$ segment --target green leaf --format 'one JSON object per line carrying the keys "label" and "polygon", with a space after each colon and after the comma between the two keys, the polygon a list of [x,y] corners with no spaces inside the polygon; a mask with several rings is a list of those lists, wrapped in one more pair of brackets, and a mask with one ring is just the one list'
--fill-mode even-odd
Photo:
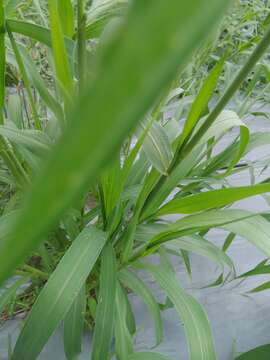
{"label": "green leaf", "polygon": [[266,274],[270,273],[270,265],[266,264],[265,263],[269,260],[267,259],[266,259],[253,268],[253,269],[238,276],[238,278],[244,278],[252,276],[258,276],[256,275]]}
{"label": "green leaf", "polygon": [[157,232],[148,242],[152,247],[163,243],[186,235],[191,234],[207,229],[218,227],[220,227],[249,218],[256,216],[253,213],[241,210],[213,210],[197,214],[184,217],[174,223],[167,225],[167,229],[165,229],[161,232]]}
{"label": "green leaf", "polygon": [[183,290],[179,285],[176,275],[166,267],[147,265],[145,265],[145,268],[150,271],[163,290],[173,303],[183,322],[186,335],[189,347],[189,360],[215,360],[216,358],[212,335],[209,323],[206,313],[197,301]]}
{"label": "green leaf", "polygon": [[134,273],[130,271],[123,269],[118,273],[118,277],[123,284],[128,288],[141,297],[145,303],[148,307],[149,311],[152,315],[154,320],[156,337],[156,346],[162,341],[163,333],[162,321],[159,306],[147,285]]}
{"label": "green leaf", "polygon": [[115,209],[117,202],[119,199],[121,190],[119,185],[121,181],[121,175],[120,156],[118,155],[111,165],[104,173],[101,177],[102,188],[104,199],[104,204],[106,216],[108,219],[109,217]]}
{"label": "green leaf", "polygon": [[20,52],[27,70],[29,78],[34,87],[36,88],[45,104],[47,105],[50,110],[54,113],[57,118],[63,121],[63,111],[61,106],[47,88],[45,83],[44,81],[38,72],[35,65],[32,60],[27,51],[25,47],[21,46],[19,46]]}
{"label": "green leaf", "polygon": [[233,233],[229,233],[224,242],[222,249],[223,252],[226,252],[232,243],[236,235]]}
{"label": "green leaf", "polygon": [[179,239],[173,240],[167,243],[166,247],[170,249],[181,249],[201,255],[211,259],[217,263],[223,268],[225,264],[230,270],[234,272],[234,265],[232,261],[229,256],[228,256],[221,250],[216,246],[202,237],[198,235],[192,235],[188,237],[182,237]]}
{"label": "green leaf", "polygon": [[31,109],[31,113],[34,120],[35,128],[40,130],[41,128],[41,124],[38,112],[37,111],[36,105],[33,94],[31,89],[29,80],[28,75],[23,62],[17,43],[14,38],[13,34],[7,24],[6,23],[6,27],[9,38],[15,58],[18,65],[18,70],[19,68],[20,75],[24,84],[25,89],[28,96],[29,108]]}
{"label": "green leaf", "polygon": [[191,170],[195,165],[202,151],[202,147],[198,147],[198,148],[189,154],[185,157],[166,178],[165,182],[161,187],[158,192],[154,193],[154,194],[148,201],[143,211],[142,218],[143,219],[150,215],[154,214],[159,206],[164,202],[171,192],[172,192],[182,179],[186,177]]}
{"label": "green leaf", "polygon": [[270,223],[261,216],[256,214],[256,216],[249,218],[241,220],[235,223],[227,224],[221,227],[225,229],[243,237],[253,244],[262,251],[266,254],[267,257],[270,257]]}
{"label": "green leaf", "polygon": [[108,359],[110,353],[112,340],[114,325],[114,317],[117,279],[116,272],[116,259],[114,250],[111,244],[108,243],[102,252],[101,263],[101,267],[100,284],[97,310],[95,320],[95,325],[93,339],[93,344],[91,360]]}
{"label": "green leaf", "polygon": [[74,360],[81,352],[81,348],[82,338],[84,327],[84,322],[86,302],[85,286],[83,286],[81,290],[64,319],[64,346],[66,358],[69,360]]}
{"label": "green leaf", "polygon": [[[52,47],[52,44],[51,33],[49,29],[29,22],[15,20],[7,19],[7,24],[11,31],[28,37],[48,46],[48,47]],[[74,49],[74,42],[69,39],[65,38],[65,45],[68,52],[70,58],[72,58]]]}
{"label": "green leaf", "polygon": [[137,352],[139,353],[134,353],[129,356],[127,360],[170,360],[170,358],[159,353],[151,352]]}
{"label": "green leaf", "polygon": [[5,13],[8,18],[14,11],[15,11],[17,6],[19,5],[20,1],[21,0],[10,0],[6,3],[5,8]]}
{"label": "green leaf", "polygon": [[198,214],[192,216],[188,216],[177,221],[173,224],[167,227],[167,230],[154,236],[148,243],[151,249],[161,244],[188,234],[194,233],[204,229],[208,229],[216,227],[221,228],[241,236],[253,244],[270,258],[270,226],[269,222],[259,215],[253,214],[246,211],[234,210],[218,210],[216,211],[211,211]]}
{"label": "green leaf", "polygon": [[[150,128],[151,124],[149,121],[148,125],[139,137],[135,145],[130,152],[127,157],[123,165],[121,173],[121,188],[123,188],[127,181],[129,176],[132,175],[132,172],[137,164],[134,167],[133,165],[137,157],[142,146],[146,136]],[[140,166],[141,170],[143,168],[144,170],[144,166]],[[142,157],[144,161],[145,154],[143,154],[144,155]],[[145,158],[145,163],[147,163],[147,161]],[[136,174],[138,175],[139,170]],[[141,156],[140,158],[139,162],[141,160]],[[134,176],[133,179],[131,180],[134,180]],[[134,183],[136,183],[135,180]],[[148,163],[147,166],[148,168]]]}
{"label": "green leaf", "polygon": [[221,59],[216,65],[205,80],[195,100],[192,104],[189,114],[185,123],[183,131],[181,135],[181,142],[184,142],[188,136],[192,133],[192,131],[196,125],[201,116],[208,105],[208,103],[210,100],[216,87],[223,68],[224,63],[224,59]]}
{"label": "green leaf", "polygon": [[270,288],[270,281],[268,281],[249,291],[248,293],[254,293],[261,292],[267,290],[269,290]]}
{"label": "green leaf", "polygon": [[127,306],[124,294],[124,291],[119,283],[117,283],[116,291],[116,295],[115,328],[115,350],[117,355],[117,359],[121,360],[125,360],[128,358],[129,354],[133,353],[133,346],[131,334],[129,332],[127,324]]}
{"label": "green leaf", "polygon": [[[98,55],[95,77],[89,85],[85,95],[80,99],[70,117],[69,126],[52,153],[46,165],[25,200],[23,214],[14,225],[12,236],[0,244],[0,282],[8,276],[12,270],[37,244],[57,221],[65,210],[88,189],[91,183],[111,159],[129,132],[149,109],[158,96],[174,77],[177,70],[182,69],[198,44],[207,36],[229,4],[221,0],[204,0],[184,1],[172,0],[170,6],[162,0],[155,0],[155,2],[135,2],[124,23],[112,40],[104,44]],[[104,98],[108,100],[104,107]],[[17,251],[10,252],[11,247]],[[117,91],[114,90],[117,83]]]}
{"label": "green leaf", "polygon": [[107,238],[106,234],[92,226],[84,229],[82,233],[76,238],[62,259],[42,290],[31,311],[16,343],[13,356],[13,360],[35,360],[54,331],[68,312],[77,297],[102,250],[106,242]]}
{"label": "green leaf", "polygon": [[270,345],[265,345],[258,347],[249,351],[246,353],[242,354],[236,358],[234,359],[237,360],[267,360],[269,359],[270,349]]}
{"label": "green leaf", "polygon": [[5,8],[5,12],[7,17],[11,16],[15,12],[17,7],[21,2],[20,0],[8,0],[6,3]]}
{"label": "green leaf", "polygon": [[216,120],[208,130],[202,138],[199,144],[201,144],[207,141],[213,137],[218,137],[235,127],[240,127],[240,139],[238,145],[238,151],[236,151],[229,165],[227,171],[222,175],[224,176],[228,174],[238,162],[242,156],[245,152],[248,145],[249,139],[249,130],[245,124],[241,120],[235,112],[230,110],[223,110],[219,115]]}
{"label": "green leaf", "polygon": [[262,184],[258,184],[253,186],[236,187],[234,188],[220,189],[211,191],[204,192],[197,194],[181,198],[181,197],[174,199],[165,205],[158,211],[157,215],[178,214],[188,214],[200,211],[207,210],[214,208],[221,207],[228,205],[240,200],[267,192],[270,192],[270,183],[266,183]]}
{"label": "green leaf", "polygon": [[23,117],[21,100],[19,95],[17,94],[10,94],[8,98],[8,119],[13,122],[16,126],[16,127],[20,129],[23,128]]}
{"label": "green leaf", "polygon": [[88,16],[88,20],[86,30],[86,35],[88,39],[94,38],[98,38],[101,34],[105,27],[112,19],[117,17],[122,16],[126,13],[128,2],[127,0],[116,0],[118,1],[113,0],[111,1],[103,0],[97,4],[94,2],[89,12]]}
{"label": "green leaf", "polygon": [[6,288],[2,294],[2,290],[0,296],[0,314],[1,314],[5,307],[9,302],[16,294],[18,290],[21,286],[29,281],[29,278],[25,277],[23,277],[14,282],[11,286]]}
{"label": "green leaf", "polygon": [[181,255],[183,259],[186,269],[187,272],[190,278],[191,280],[192,278],[192,271],[190,259],[189,252],[185,250],[182,250],[181,248]]}
{"label": "green leaf", "polygon": [[47,154],[51,147],[52,147],[52,143],[49,138],[44,132],[37,130],[20,130],[12,127],[4,126],[0,126],[0,135],[4,136],[9,140],[16,145],[19,145],[24,147],[35,153],[42,154]]}
{"label": "green leaf", "polygon": [[74,34],[75,32],[74,19],[74,14],[73,10],[72,1],[70,0],[61,0],[57,2],[58,6],[58,10],[59,18],[61,22],[62,29],[64,36],[71,38]]}
{"label": "green leaf", "polygon": [[49,0],[50,25],[51,29],[51,36],[53,52],[54,63],[56,76],[59,82],[60,87],[65,97],[71,97],[73,94],[73,81],[70,68],[64,40],[64,36],[61,25],[60,21],[60,17],[56,6],[56,0]]}
{"label": "green leaf", "polygon": [[147,134],[144,142],[143,147],[148,159],[153,166],[162,174],[166,174],[173,156],[171,145],[168,137],[164,128],[158,123],[154,122]]}
{"label": "green leaf", "polygon": [[126,319],[127,325],[129,332],[132,336],[135,335],[137,329],[136,328],[136,321],[132,307],[132,306],[128,297],[127,293],[123,292],[123,296],[125,297],[126,303]]}

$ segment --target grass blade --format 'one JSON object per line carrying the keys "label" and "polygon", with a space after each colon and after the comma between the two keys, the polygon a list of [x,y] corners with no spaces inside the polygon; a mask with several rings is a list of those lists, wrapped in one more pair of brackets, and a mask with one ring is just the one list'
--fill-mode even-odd
{"label": "grass blade", "polygon": [[18,279],[17,281],[5,290],[3,294],[1,294],[0,299],[0,314],[1,314],[5,307],[14,296],[18,290],[21,286],[29,281],[29,278],[25,277]]}
{"label": "grass blade", "polygon": [[[148,158],[151,163],[159,172],[163,174],[167,174],[167,170],[170,164],[173,155],[171,145],[168,137],[163,127],[158,123],[154,122],[147,134],[143,146],[143,148]],[[144,126],[144,131],[146,128]]]}
{"label": "grass blade", "polygon": [[81,352],[81,348],[82,338],[84,327],[84,321],[86,302],[85,286],[83,286],[81,290],[70,309],[67,314],[64,320],[64,346],[66,358],[69,360],[75,360]]}
{"label": "grass blade", "polygon": [[162,321],[159,306],[151,292],[145,283],[135,274],[127,270],[121,270],[118,275],[121,282],[135,293],[141,297],[148,307],[149,311],[152,315],[154,320],[155,327],[156,341],[156,346],[162,341],[163,333]]}
{"label": "grass blade", "polygon": [[198,302],[181,288],[175,275],[168,267],[145,265],[145,269],[149,270],[162,289],[164,290],[166,294],[173,303],[183,322],[189,347],[189,360],[214,360],[216,359],[211,330],[207,316],[205,312]]}
{"label": "grass blade", "polygon": [[[7,24],[12,32],[14,33],[18,33],[25,36],[42,43],[49,47],[52,47],[52,43],[51,34],[49,29],[35,24],[23,21],[7,19]],[[65,44],[69,57],[72,58],[74,49],[74,43],[71,39],[65,38]]]}
{"label": "grass blade", "polygon": [[19,48],[21,55],[29,76],[29,78],[32,84],[36,88],[45,104],[50,108],[58,120],[63,121],[63,110],[61,106],[47,88],[45,83],[44,82],[44,81],[38,72],[35,65],[32,60],[27,51],[25,47],[21,46],[19,46]]}
{"label": "grass blade", "polygon": [[213,260],[223,268],[225,264],[231,271],[234,271],[234,265],[232,261],[229,256],[228,256],[221,250],[216,246],[202,237],[198,235],[192,235],[188,237],[182,237],[179,239],[173,240],[167,243],[167,247],[175,249],[181,249],[201,255]]}
{"label": "grass blade", "polygon": [[38,113],[37,111],[35,102],[30,85],[28,75],[23,62],[22,59],[21,54],[18,47],[13,35],[8,25],[6,25],[8,33],[13,50],[16,59],[21,75],[23,81],[29,100],[30,107],[32,114],[34,120],[35,128],[39,130],[41,129],[41,124]]}
{"label": "grass blade", "polygon": [[115,330],[115,350],[117,355],[117,359],[121,360],[125,360],[128,358],[129,354],[133,353],[133,347],[132,338],[129,332],[127,324],[127,306],[126,301],[124,296],[124,292],[119,282],[118,284],[117,282],[116,295]]}
{"label": "grass blade", "polygon": [[[49,0],[49,8],[50,18],[51,34],[53,53],[54,61],[56,76],[59,82],[60,88],[63,94],[65,99],[71,97],[73,93],[73,82],[70,68],[64,40],[64,36],[60,22],[60,17],[58,16],[58,12],[55,0]],[[68,100],[71,101],[72,97]]]}
{"label": "grass blade", "polygon": [[213,95],[213,93],[216,87],[224,65],[224,59],[221,59],[216,65],[205,80],[195,100],[192,104],[188,117],[185,123],[183,131],[181,135],[181,143],[183,143],[191,134],[198,121],[208,105],[208,103]]}
{"label": "grass blade", "polygon": [[93,227],[88,227],[76,238],[62,259],[54,272],[51,276],[41,292],[31,311],[16,343],[13,356],[13,360],[35,360],[50,337],[60,322],[66,315],[82,288],[86,280],[105,244],[107,239],[106,234],[99,230]]}
{"label": "grass blade", "polygon": [[242,354],[236,358],[234,359],[237,360],[268,360],[269,358],[270,349],[270,345],[264,345],[257,348],[251,350],[246,353]]}
{"label": "grass blade", "polygon": [[246,198],[264,193],[270,191],[270,183],[265,183],[263,184],[259,184],[252,186],[247,186],[232,188],[214,190],[193,195],[182,198],[176,198],[171,201],[165,205],[158,211],[158,215],[176,214],[180,213],[189,214],[200,211],[207,210],[218,207],[223,207],[232,203]]}
{"label": "grass blade", "polygon": [[103,250],[101,261],[101,266],[100,285],[97,310],[95,321],[95,326],[93,338],[93,348],[91,358],[92,360],[107,359],[109,358],[110,349],[112,341],[114,323],[114,319],[116,288],[116,260],[114,250],[110,242]]}
{"label": "grass blade", "polygon": [[70,0],[60,0],[62,1],[58,1],[58,12],[61,23],[62,29],[64,36],[71,38],[74,34],[75,32],[75,28],[74,23],[75,25],[74,19],[74,15],[72,1]]}

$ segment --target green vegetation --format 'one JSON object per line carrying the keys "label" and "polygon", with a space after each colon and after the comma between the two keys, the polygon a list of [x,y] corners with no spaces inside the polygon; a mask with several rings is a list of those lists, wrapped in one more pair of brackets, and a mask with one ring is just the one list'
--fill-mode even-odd
{"label": "green vegetation", "polygon": [[[231,205],[242,199],[270,192],[270,181],[255,183],[253,178],[250,186],[230,187],[228,177],[241,171],[251,170],[260,164],[267,168],[269,164],[259,160],[255,164],[239,162],[245,155],[259,146],[269,143],[270,133],[251,133],[242,120],[245,114],[270,117],[266,110],[254,111],[253,105],[258,101],[264,104],[269,98],[270,73],[268,49],[270,42],[270,22],[269,1],[240,1],[234,4],[221,0],[154,0],[129,2],[125,0],[64,0],[32,1],[0,0],[0,184],[1,188],[0,211],[0,285],[16,274],[15,283],[0,296],[1,322],[19,313],[25,314],[24,324],[11,356],[15,360],[35,360],[57,327],[64,322],[64,346],[67,359],[76,359],[81,351],[82,332],[86,326],[93,331],[91,359],[144,360],[170,359],[154,352],[134,353],[134,337],[138,329],[128,294],[132,292],[142,298],[152,315],[157,345],[163,340],[162,310],[174,306],[183,323],[191,360],[216,360],[214,341],[207,315],[202,306],[182,288],[176,274],[172,257],[185,264],[188,274],[192,276],[190,253],[201,254],[220,265],[220,275],[215,284],[219,285],[240,278],[269,273],[270,241],[269,214],[232,209]],[[226,251],[237,234],[244,237],[265,253],[267,259],[249,272],[239,275]],[[167,297],[166,304],[159,304],[148,285],[141,276],[142,271],[150,274]],[[223,228],[227,233],[222,249],[208,240],[207,235],[212,228]],[[225,146],[220,144],[228,132],[232,141]],[[252,291],[256,292],[269,288],[269,282]],[[152,254],[159,262],[159,266],[148,260]],[[167,217],[176,213],[177,218]]]}

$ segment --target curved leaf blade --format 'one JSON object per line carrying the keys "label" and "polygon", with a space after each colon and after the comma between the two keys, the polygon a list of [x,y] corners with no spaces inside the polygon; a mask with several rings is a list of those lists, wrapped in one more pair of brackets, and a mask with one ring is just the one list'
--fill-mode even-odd
{"label": "curved leaf blade", "polygon": [[67,313],[81,290],[86,279],[94,265],[106,242],[107,238],[105,233],[93,227],[88,227],[78,236],[67,251],[54,272],[51,276],[41,292],[31,311],[16,343],[13,356],[13,360],[35,360],[53,332]]}
{"label": "curved leaf blade", "polygon": [[123,269],[118,273],[118,277],[121,282],[135,293],[140,296],[148,307],[149,311],[152,315],[154,320],[156,337],[156,346],[162,341],[163,335],[163,329],[161,316],[159,306],[150,290],[144,282],[135,274],[130,271]]}
{"label": "curved leaf blade", "polygon": [[242,354],[236,358],[234,359],[237,360],[267,360],[269,359],[270,349],[270,345],[264,345],[257,348],[251,350],[246,353]]}
{"label": "curved leaf blade", "polygon": [[93,339],[93,348],[91,358],[92,360],[107,359],[109,358],[110,348],[112,340],[114,324],[114,319],[115,303],[117,279],[116,272],[116,259],[114,250],[111,244],[107,244],[102,253],[101,264],[100,286],[99,293],[98,303],[95,321],[95,325]]}
{"label": "curved leaf blade", "polygon": [[247,186],[231,188],[214,190],[193,195],[181,198],[176,198],[171,201],[165,205],[158,211],[158,215],[177,214],[179,213],[188,214],[201,211],[225,206],[240,200],[253,196],[268,192],[270,191],[270,183],[264,183],[251,186]]}
{"label": "curved leaf blade", "polygon": [[64,347],[66,358],[69,360],[74,360],[81,353],[81,349],[82,337],[84,326],[84,321],[86,301],[85,286],[83,286],[81,290],[64,319]]}
{"label": "curved leaf blade", "polygon": [[180,287],[175,274],[166,267],[145,265],[146,269],[148,269],[164,291],[173,303],[183,322],[189,347],[190,360],[216,360],[214,344],[212,338],[212,334],[207,316],[200,304]]}

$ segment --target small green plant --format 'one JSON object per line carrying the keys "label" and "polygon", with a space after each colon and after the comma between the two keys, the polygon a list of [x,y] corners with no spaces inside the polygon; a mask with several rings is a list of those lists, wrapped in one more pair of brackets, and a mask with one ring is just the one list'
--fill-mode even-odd
{"label": "small green plant", "polygon": [[[133,337],[136,332],[136,322],[128,296],[131,291],[143,298],[153,317],[157,345],[163,338],[161,310],[173,305],[183,321],[191,360],[216,359],[210,325],[203,307],[179,285],[170,255],[179,257],[191,275],[190,252],[198,253],[218,263],[221,268],[219,283],[229,281],[236,276],[233,262],[225,252],[236,234],[245,237],[270,257],[270,225],[265,217],[247,211],[227,208],[236,201],[270,191],[269,182],[234,188],[228,186],[227,177],[240,169],[236,165],[245,154],[266,141],[266,134],[257,134],[256,141],[249,143],[249,131],[236,112],[224,109],[265,52],[270,42],[269,30],[264,36],[210,111],[208,107],[223,72],[227,54],[222,54],[202,83],[188,110],[183,127],[178,122],[182,109],[181,100],[174,118],[164,119],[165,108],[181,98],[182,89],[175,84],[194,52],[215,26],[229,4],[221,0],[167,1],[135,1],[130,5],[124,1],[94,1],[90,5],[81,0],[76,2],[48,0],[48,5],[37,2],[41,25],[8,17],[15,2],[0,3],[0,23],[2,30],[0,40],[0,105],[1,111],[0,140],[2,160],[0,177],[3,188],[0,252],[0,282],[15,274],[21,278],[0,297],[0,311],[6,316],[11,312],[30,310],[11,356],[12,359],[29,360],[36,359],[55,329],[64,321],[64,344],[67,359],[75,359],[81,351],[81,339],[85,322],[93,329],[91,360],[115,358],[119,360],[164,359],[168,357],[152,352],[134,353]],[[158,304],[148,285],[138,274],[138,269],[150,273],[167,296],[166,304]],[[207,232],[216,226],[229,232],[222,250],[206,239]],[[6,94],[5,77],[7,59],[15,72],[19,94]],[[225,149],[215,152],[221,138],[233,128],[239,128],[239,133]],[[18,288],[31,278],[31,286],[13,301]],[[160,258],[158,266],[146,260],[151,254]],[[167,215],[182,215],[173,222]],[[47,10],[50,23],[47,28]],[[48,75],[44,78],[44,66]],[[42,63],[37,53],[42,54]]]}

